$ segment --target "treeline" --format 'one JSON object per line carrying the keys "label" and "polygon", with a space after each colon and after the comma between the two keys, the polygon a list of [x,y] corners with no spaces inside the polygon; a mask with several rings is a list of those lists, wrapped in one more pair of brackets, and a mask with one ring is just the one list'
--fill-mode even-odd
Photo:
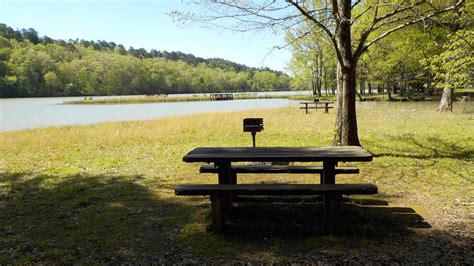
{"label": "treeline", "polygon": [[[387,94],[387,98],[392,99],[393,94],[410,99],[414,95],[431,95],[437,90],[470,88],[474,87],[474,20],[472,14],[474,10],[474,5],[470,4],[464,11],[438,17],[436,21],[427,21],[422,24],[413,25],[390,35],[373,45],[359,60],[357,66],[357,94],[376,92],[383,92]],[[298,38],[300,32],[307,32],[314,26],[308,22],[295,31],[288,31],[286,37],[291,46],[293,55],[289,68],[293,75],[292,86],[298,88],[311,88],[314,94],[334,93],[337,81],[336,55],[330,41],[321,31]],[[361,36],[358,32],[369,27],[363,23],[372,23],[364,20],[354,28],[355,36]]]}
{"label": "treeline", "polygon": [[190,54],[162,51],[130,48],[125,50],[124,45],[103,41],[69,40],[55,40],[46,36],[40,37],[34,29],[15,30],[4,24],[0,24],[0,97],[45,96],[107,95],[143,94],[195,93],[210,92],[233,92],[289,90],[290,79],[286,74],[266,68],[254,68],[219,58],[205,59]]}

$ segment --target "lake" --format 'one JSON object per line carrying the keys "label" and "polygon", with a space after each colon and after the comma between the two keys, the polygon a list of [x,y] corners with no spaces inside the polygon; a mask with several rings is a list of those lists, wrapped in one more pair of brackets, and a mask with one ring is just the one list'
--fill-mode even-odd
{"label": "lake", "polygon": [[[219,101],[182,102],[137,104],[105,105],[67,105],[61,104],[65,101],[82,99],[85,97],[46,97],[44,98],[20,98],[0,99],[0,131],[9,131],[45,127],[72,125],[89,124],[112,121],[146,120],[169,116],[184,115],[208,112],[216,112],[251,109],[261,109],[283,107],[299,103],[284,99],[262,99]],[[308,94],[311,92],[303,92],[275,92],[278,94]],[[94,99],[109,98],[116,98],[119,96],[95,96]]]}
{"label": "lake", "polygon": [[[261,99],[218,101],[177,102],[163,103],[135,104],[100,105],[91,104],[83,105],[63,105],[63,101],[80,100],[85,97],[47,97],[43,98],[18,98],[0,99],[0,131],[11,131],[44,127],[89,124],[112,121],[148,120],[163,117],[185,115],[208,112],[217,112],[252,109],[263,109],[293,106],[299,106],[299,101],[293,101],[286,99]],[[375,108],[385,104],[399,104],[401,110],[419,110],[425,109],[436,110],[438,102],[396,103],[359,102],[358,106],[364,108]],[[469,112],[474,112],[474,102],[469,102],[461,105],[456,105],[455,109],[469,108]],[[276,92],[276,94],[310,94],[310,92],[291,92]],[[125,97],[130,96],[95,96],[93,99]],[[170,95],[168,97],[178,97],[184,95]],[[274,94],[265,92],[264,94]]]}

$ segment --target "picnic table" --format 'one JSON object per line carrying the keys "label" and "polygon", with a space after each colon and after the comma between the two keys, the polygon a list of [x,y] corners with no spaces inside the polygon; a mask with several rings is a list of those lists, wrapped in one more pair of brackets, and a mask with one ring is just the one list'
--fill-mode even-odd
{"label": "picnic table", "polygon": [[[183,161],[189,163],[201,162],[214,163],[218,174],[218,184],[206,185],[185,184],[177,187],[175,191],[176,195],[211,195],[213,218],[213,226],[216,232],[221,232],[224,224],[224,213],[228,210],[232,195],[323,195],[331,233],[336,235],[342,231],[342,218],[340,212],[340,205],[342,201],[342,195],[359,194],[373,194],[377,192],[377,188],[371,184],[335,184],[336,170],[338,162],[364,162],[372,160],[372,155],[361,147],[355,146],[333,146],[329,147],[207,147],[197,147],[183,157]],[[238,184],[232,174],[232,164],[238,162],[323,162],[320,184]]]}
{"label": "picnic table", "polygon": [[[306,101],[304,102],[300,102],[300,104],[305,105],[299,108],[301,109],[305,109],[305,113],[308,114],[308,109],[324,109],[327,114],[330,108],[334,108],[334,106],[331,106],[335,103],[332,101]],[[313,105],[315,106],[312,106]]]}

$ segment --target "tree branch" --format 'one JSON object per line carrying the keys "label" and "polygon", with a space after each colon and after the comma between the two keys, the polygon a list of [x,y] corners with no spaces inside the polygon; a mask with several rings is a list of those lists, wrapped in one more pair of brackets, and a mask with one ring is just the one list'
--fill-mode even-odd
{"label": "tree branch", "polygon": [[319,27],[327,34],[329,38],[333,39],[334,37],[334,36],[330,30],[323,24],[312,16],[304,9],[297,3],[292,0],[287,0],[287,2],[294,6],[301,14],[314,23]]}
{"label": "tree branch", "polygon": [[[430,19],[431,18],[447,12],[456,8],[463,4],[465,0],[459,0],[455,5],[439,10],[431,10],[432,14],[424,15],[420,13],[416,15],[421,17],[416,17],[412,15],[403,16],[402,18],[398,18],[391,20],[386,21],[387,19],[392,17],[396,15],[407,11],[412,10],[416,7],[426,2],[425,0],[422,0],[408,6],[404,6],[396,5],[396,9],[391,12],[379,17],[378,18],[376,14],[372,23],[370,27],[361,34],[361,38],[355,52],[355,58],[357,59],[373,44],[379,41],[392,33],[409,26],[417,23],[426,19]],[[412,19],[384,32],[377,37],[371,41],[365,44],[370,34],[374,31],[388,25],[398,22],[403,21],[408,19]],[[381,4],[384,5],[395,5],[393,4]],[[379,22],[383,22],[379,24]]]}
{"label": "tree branch", "polygon": [[312,16],[302,7],[296,2],[292,0],[287,0],[287,2],[294,6],[301,14],[314,23],[326,33],[331,41],[335,49],[338,60],[341,60],[342,58],[340,51],[335,39],[334,34],[330,31],[328,27],[326,27],[323,23]]}
{"label": "tree branch", "polygon": [[363,50],[364,51],[368,49],[371,45],[379,41],[390,34],[406,27],[415,24],[419,22],[447,12],[451,10],[453,10],[458,7],[464,3],[464,0],[459,0],[455,5],[439,10],[436,11],[428,15],[420,17],[420,18],[409,21],[399,25],[398,26],[386,31],[371,41],[364,45]]}
{"label": "tree branch", "polygon": [[362,0],[358,0],[356,1],[352,4],[351,9],[354,9],[361,1]]}

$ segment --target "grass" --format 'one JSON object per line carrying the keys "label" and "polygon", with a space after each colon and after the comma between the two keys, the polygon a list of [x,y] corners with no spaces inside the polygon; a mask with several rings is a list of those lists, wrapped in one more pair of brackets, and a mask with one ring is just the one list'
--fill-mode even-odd
{"label": "grass", "polygon": [[[92,97],[86,97],[81,100],[65,101],[64,104],[137,104],[152,103],[175,102],[204,101],[209,101],[211,97],[207,96],[197,95],[178,97],[169,97],[166,95],[148,95],[141,97],[122,97],[102,99],[95,99]],[[288,98],[288,95],[273,95],[267,94],[263,95],[259,95],[251,93],[234,93],[234,99],[267,99]]]}
{"label": "grass", "polygon": [[[360,139],[364,147],[374,154],[374,162],[356,164],[361,170],[361,175],[338,175],[338,182],[375,182],[379,188],[378,196],[350,198],[354,203],[345,205],[345,233],[343,237],[324,237],[321,226],[321,207],[317,200],[309,199],[297,203],[271,201],[242,203],[235,214],[234,233],[216,235],[205,233],[209,222],[209,200],[204,197],[174,197],[173,187],[180,183],[215,183],[217,178],[211,174],[197,174],[198,164],[183,164],[181,157],[196,146],[250,146],[251,136],[240,131],[243,117],[264,117],[265,130],[257,135],[257,146],[307,146],[330,145],[334,126],[334,113],[312,112],[306,115],[296,107],[266,110],[202,114],[149,121],[110,123],[0,133],[0,252],[0,262],[85,263],[149,262],[162,263],[236,263],[240,262],[269,263],[332,263],[336,262],[363,263],[473,263],[473,238],[472,211],[474,166],[474,105],[470,103],[455,104],[455,113],[436,113],[436,103],[381,103],[363,102],[358,109]],[[315,182],[313,176],[265,175],[265,182]],[[262,176],[242,175],[241,182],[262,182]]]}

